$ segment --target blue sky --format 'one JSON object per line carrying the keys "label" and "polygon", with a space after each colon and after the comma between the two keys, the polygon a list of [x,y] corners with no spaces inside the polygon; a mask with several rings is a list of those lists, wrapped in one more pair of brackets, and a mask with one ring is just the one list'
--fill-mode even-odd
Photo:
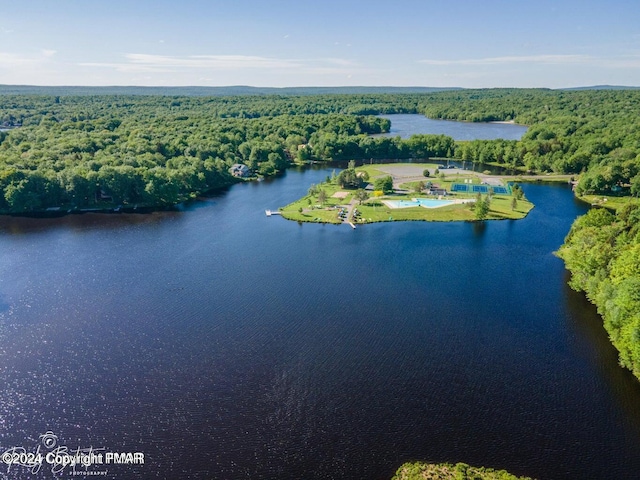
{"label": "blue sky", "polygon": [[456,0],[337,1],[243,0],[220,1],[166,0],[0,0],[0,84],[65,85],[200,85],[209,86],[242,85],[282,87],[362,85],[460,87],[567,87],[602,84],[640,85],[640,1]]}

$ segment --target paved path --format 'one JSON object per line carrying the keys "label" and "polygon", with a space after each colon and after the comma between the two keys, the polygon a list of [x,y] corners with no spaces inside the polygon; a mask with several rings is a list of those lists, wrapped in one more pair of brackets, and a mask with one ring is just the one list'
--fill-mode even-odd
{"label": "paved path", "polygon": [[349,224],[352,220],[352,217],[353,211],[356,206],[357,199],[356,201],[355,196],[354,194],[349,204],[347,206],[347,214],[343,222],[349,222]]}

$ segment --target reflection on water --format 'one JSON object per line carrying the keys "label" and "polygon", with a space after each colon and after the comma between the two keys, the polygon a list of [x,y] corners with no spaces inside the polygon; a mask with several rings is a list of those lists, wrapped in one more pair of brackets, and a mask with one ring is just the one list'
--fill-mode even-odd
{"label": "reflection on water", "polygon": [[[41,218],[0,215],[0,234],[18,235],[42,232],[52,230],[71,230],[82,231],[96,228],[101,229],[120,228],[128,226],[141,226],[148,225],[178,217],[182,214],[177,211],[161,211],[150,213],[94,213],[72,214],[59,217]],[[199,203],[205,206],[206,203]]]}
{"label": "reflection on water", "polygon": [[[626,421],[632,422],[639,431],[640,429],[640,384],[627,369],[621,368],[618,359],[618,352],[609,340],[603,325],[602,320],[594,305],[590,303],[582,293],[575,292],[565,283],[564,291],[567,309],[573,314],[567,317],[569,326],[581,337],[580,354],[588,357],[598,366],[600,377],[606,381],[617,398],[621,407],[626,411]],[[564,279],[568,282],[570,275],[568,271]]]}

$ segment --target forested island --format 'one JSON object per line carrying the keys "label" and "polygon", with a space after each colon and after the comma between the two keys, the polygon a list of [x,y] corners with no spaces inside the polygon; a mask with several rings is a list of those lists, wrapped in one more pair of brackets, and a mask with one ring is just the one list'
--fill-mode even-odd
{"label": "forested island", "polygon": [[[0,86],[0,140],[0,213],[26,215],[59,212],[169,207],[202,194],[240,182],[276,175],[291,165],[338,160],[378,161],[423,160],[440,157],[497,165],[525,174],[563,173],[576,176],[576,194],[604,207],[577,221],[559,253],[573,274],[571,286],[585,291],[603,315],[612,341],[621,352],[621,363],[640,377],[640,262],[637,197],[640,193],[640,90],[588,90],[504,89],[432,91],[361,92],[306,94],[252,91],[241,95],[178,94],[178,89],[159,95],[153,90],[109,92],[95,89],[50,91],[31,86],[29,90]],[[457,141],[441,135],[417,135],[405,140],[398,137],[372,137],[377,133],[388,132],[391,123],[377,114],[414,113],[434,118],[474,122],[507,121],[530,126],[520,141],[494,140]]]}

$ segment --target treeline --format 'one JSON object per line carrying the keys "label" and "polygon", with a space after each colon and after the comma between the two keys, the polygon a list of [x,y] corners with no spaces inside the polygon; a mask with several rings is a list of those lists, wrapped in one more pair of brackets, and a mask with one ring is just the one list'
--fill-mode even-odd
{"label": "treeline", "polygon": [[218,97],[114,96],[55,97],[3,95],[0,122],[11,120],[21,121],[26,125],[37,125],[45,115],[61,121],[93,119],[107,115],[120,118],[145,109],[151,116],[190,115],[197,109],[214,118],[253,118],[285,115],[289,116],[318,114],[367,115],[402,113],[420,113],[429,117],[465,121],[514,121],[531,127],[521,141],[508,143],[501,141],[476,141],[474,146],[463,148],[456,155],[472,161],[489,161],[539,172],[578,173],[608,162],[622,151],[630,151],[637,157],[640,138],[640,90],[604,90],[562,91],[538,89],[489,89],[485,90],[458,90],[420,94],[286,95],[254,95]]}
{"label": "treeline", "polygon": [[438,87],[391,87],[387,86],[373,87],[360,86],[324,87],[268,87],[234,86],[206,87],[200,86],[174,87],[124,86],[43,86],[21,85],[0,85],[0,95],[34,95],[67,96],[132,95],[165,96],[223,96],[246,95],[332,95],[341,94],[394,94],[429,93],[443,91],[460,90],[460,88]]}
{"label": "treeline", "polygon": [[347,136],[329,132],[318,132],[310,136],[309,145],[300,152],[300,159],[305,160],[330,160],[361,159],[365,160],[372,159],[410,159],[414,158],[425,159],[432,157],[452,157],[455,150],[455,143],[452,138],[444,135],[414,135],[407,139],[395,137]]}
{"label": "treeline", "polygon": [[80,109],[57,116],[48,113],[42,116],[37,125],[25,126],[4,133],[0,139],[0,210],[8,212],[31,212],[53,207],[76,208],[90,208],[105,205],[171,205],[201,193],[232,184],[236,180],[228,170],[235,163],[245,163],[256,174],[268,176],[284,170],[293,160],[302,156],[309,138],[317,132],[340,137],[356,137],[386,131],[390,121],[374,117],[330,114],[326,115],[266,116],[253,119],[221,118],[196,108],[189,115],[149,111],[146,105],[131,104],[129,114],[116,119],[106,106],[97,101],[95,110]]}
{"label": "treeline", "polygon": [[576,191],[581,194],[638,194],[640,187],[640,92],[636,90],[547,91],[543,90],[490,90],[486,91],[445,92],[439,95],[452,101],[448,104],[433,103],[419,110],[429,117],[470,121],[512,120],[530,127],[520,141],[491,140],[487,141],[459,142],[455,157],[478,162],[492,162],[512,168],[521,168],[540,173],[545,172],[583,174]]}
{"label": "treeline", "polygon": [[0,211],[15,213],[37,212],[49,208],[78,209],[115,206],[166,206],[236,182],[229,170],[234,163],[246,164],[255,175],[270,176],[282,171],[293,162],[355,158],[404,158],[451,155],[455,144],[450,138],[439,135],[417,136],[409,140],[370,136],[390,130],[390,120],[374,116],[339,113],[304,113],[310,111],[337,111],[345,109],[330,97],[308,106],[299,99],[255,98],[76,97],[72,98],[2,96],[1,116],[9,121],[22,121],[23,126],[0,134]]}
{"label": "treeline", "polygon": [[605,209],[593,209],[575,221],[564,243],[558,253],[572,274],[569,285],[576,290],[584,292],[589,300],[596,305],[612,342],[619,351],[620,364],[629,369],[640,379],[640,205],[628,204],[614,215]]}
{"label": "treeline", "polygon": [[6,95],[0,95],[0,123],[19,121],[24,125],[37,125],[45,118],[52,118],[60,122],[93,120],[106,117],[123,118],[133,114],[139,119],[171,115],[192,115],[198,112],[205,114],[211,119],[230,118],[254,118],[286,115],[290,116],[319,114],[364,115],[403,113],[419,113],[418,106],[424,95],[412,94],[402,95],[381,94],[377,95],[339,95],[297,96],[275,95],[269,96],[247,95],[205,97],[197,96],[150,96],[146,95],[70,96]]}
{"label": "treeline", "polygon": [[[640,91],[612,90],[570,91],[494,89],[398,94],[228,96],[224,97],[119,95],[84,96],[0,95],[0,124],[23,125],[0,134],[0,212],[28,212],[54,206],[91,207],[107,203],[120,204],[168,205],[235,181],[228,168],[235,163],[247,164],[256,175],[274,175],[293,162],[356,159],[398,159],[440,157],[454,157],[477,162],[490,162],[537,172],[584,173],[577,190],[581,193],[604,193],[637,194],[640,189]],[[389,121],[374,115],[395,113],[422,113],[430,117],[470,121],[511,120],[531,126],[521,141],[488,141],[456,142],[446,136],[422,135],[407,139],[370,136],[389,130]]]}

